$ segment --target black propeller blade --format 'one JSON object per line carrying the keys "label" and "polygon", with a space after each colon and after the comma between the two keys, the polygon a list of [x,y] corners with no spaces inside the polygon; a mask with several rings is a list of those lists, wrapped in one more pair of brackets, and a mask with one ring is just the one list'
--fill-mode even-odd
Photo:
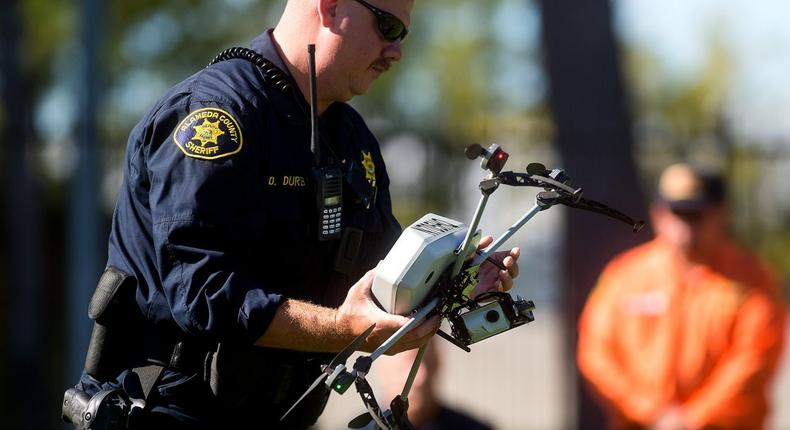
{"label": "black propeller blade", "polygon": [[283,415],[279,421],[282,421],[302,402],[312,391],[323,383],[328,376],[328,374],[324,373],[320,376],[319,376],[307,390]]}
{"label": "black propeller blade", "polygon": [[335,370],[338,365],[343,365],[344,367],[347,360],[359,347],[375,328],[375,323],[359,336],[350,344],[333,358],[328,365],[325,366],[323,372],[311,385],[305,392],[283,415],[279,421],[283,421],[309,394],[323,383]]}
{"label": "black propeller blade", "polygon": [[366,412],[353,419],[349,422],[348,427],[354,429],[361,429],[366,427],[373,419],[369,412]]}
{"label": "black propeller blade", "polygon": [[[343,350],[334,357],[332,361],[327,365],[327,369],[333,368],[340,364],[345,364],[348,358],[357,350],[364,341],[371,333],[375,327],[375,324],[373,324],[363,333],[359,336],[350,344]],[[328,374],[329,374],[333,371],[330,370]]]}

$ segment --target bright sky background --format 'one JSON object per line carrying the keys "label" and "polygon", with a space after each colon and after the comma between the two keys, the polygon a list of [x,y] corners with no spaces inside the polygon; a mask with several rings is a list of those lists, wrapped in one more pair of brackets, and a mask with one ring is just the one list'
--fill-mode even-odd
{"label": "bright sky background", "polygon": [[667,72],[680,76],[697,72],[704,64],[708,42],[713,34],[720,34],[729,52],[734,57],[733,86],[728,96],[728,110],[740,132],[761,140],[783,140],[786,146],[790,140],[790,27],[790,2],[786,0],[617,0],[615,4],[620,35],[626,43],[653,53]]}

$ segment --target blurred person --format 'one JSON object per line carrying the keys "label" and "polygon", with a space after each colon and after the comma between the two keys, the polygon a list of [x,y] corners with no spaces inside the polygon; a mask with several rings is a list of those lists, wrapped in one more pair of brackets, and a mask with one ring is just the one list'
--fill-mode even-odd
{"label": "blurred person", "polygon": [[[280,418],[322,371],[321,365],[375,323],[375,329],[362,346],[369,352],[406,323],[408,318],[383,312],[371,298],[372,270],[401,232],[392,212],[388,178],[377,140],[347,100],[366,92],[376,79],[402,58],[401,42],[408,32],[413,0],[288,0],[278,24],[252,41],[250,51],[240,51],[194,74],[168,91],[133,129],[128,140],[123,180],[112,222],[107,267],[90,305],[90,316],[109,328],[94,332],[84,374],[76,388],[90,397],[103,390],[120,390],[145,403],[144,413],[132,416],[130,428],[305,428],[313,424],[325,406],[328,390],[317,390],[281,424]],[[517,249],[495,254],[505,271],[488,262],[481,267],[478,291],[510,289],[517,272]],[[315,44],[320,158],[311,149],[308,44]],[[439,318],[430,319],[413,330],[392,347],[391,354],[423,345],[435,332]],[[323,197],[322,179],[339,178],[343,194]]]}
{"label": "blurred person", "polygon": [[[459,410],[450,407],[442,401],[438,394],[442,364],[442,350],[438,340],[434,340],[429,343],[408,396],[408,418],[416,430],[488,430],[492,427]],[[416,349],[390,356],[378,358],[374,366],[376,373],[376,380],[381,387],[382,396],[379,400],[383,403],[388,405],[396,396],[400,395],[417,353]]]}
{"label": "blurred person", "polygon": [[652,241],[629,250],[616,257],[605,267],[583,310],[579,324],[578,363],[582,374],[593,388],[609,416],[610,427],[617,429],[762,429],[769,411],[768,388],[778,364],[784,340],[785,310],[774,275],[753,255],[737,244],[729,233],[724,181],[719,174],[686,164],[676,164],[666,168],[660,177],[657,196],[651,207],[651,216],[656,236]]}

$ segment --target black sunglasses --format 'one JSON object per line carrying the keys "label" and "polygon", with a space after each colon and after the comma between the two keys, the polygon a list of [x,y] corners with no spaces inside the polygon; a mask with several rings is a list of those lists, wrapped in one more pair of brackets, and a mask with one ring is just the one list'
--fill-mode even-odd
{"label": "black sunglasses", "polygon": [[355,0],[364,6],[374,14],[377,20],[378,30],[384,39],[390,42],[394,42],[397,40],[403,40],[408,33],[408,30],[403,22],[393,14],[375,7],[364,0]]}

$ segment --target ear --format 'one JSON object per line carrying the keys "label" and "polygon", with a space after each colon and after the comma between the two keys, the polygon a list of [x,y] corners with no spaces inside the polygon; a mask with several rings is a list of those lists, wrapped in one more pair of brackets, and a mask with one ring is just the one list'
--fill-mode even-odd
{"label": "ear", "polygon": [[322,26],[332,28],[337,17],[337,11],[339,0],[316,0],[320,22]]}

